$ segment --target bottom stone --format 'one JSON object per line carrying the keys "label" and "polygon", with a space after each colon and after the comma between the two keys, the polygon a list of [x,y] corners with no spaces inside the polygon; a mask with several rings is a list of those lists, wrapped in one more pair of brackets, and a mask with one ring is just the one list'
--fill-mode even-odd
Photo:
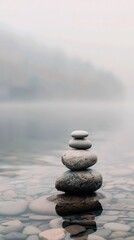
{"label": "bottom stone", "polygon": [[84,194],[89,194],[97,190],[101,187],[102,183],[102,178],[101,174],[96,171],[92,169],[86,169],[88,170],[78,171],[71,171],[69,170],[65,172],[62,176],[58,178],[55,184],[56,189],[64,192],[70,194],[79,194],[77,195]]}
{"label": "bottom stone", "polygon": [[[77,196],[65,194],[61,194],[49,196],[47,199],[49,201],[55,203],[55,208],[56,212],[59,216],[63,216],[80,214],[86,212],[91,212],[93,211],[96,216],[101,214],[102,210],[102,208],[101,204],[99,200],[101,200],[105,197],[101,194],[99,194],[93,193],[93,194],[81,196]],[[72,222],[75,224],[79,224],[79,222]],[[94,217],[93,219],[90,220],[94,220]]]}

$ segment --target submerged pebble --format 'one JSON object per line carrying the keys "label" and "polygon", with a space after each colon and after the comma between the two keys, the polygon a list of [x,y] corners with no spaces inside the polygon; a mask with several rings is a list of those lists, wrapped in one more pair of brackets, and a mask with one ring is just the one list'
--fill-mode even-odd
{"label": "submerged pebble", "polygon": [[16,220],[7,221],[1,224],[4,226],[18,226],[22,225],[22,222],[20,220],[16,219]]}
{"label": "submerged pebble", "polygon": [[134,238],[133,236],[132,236],[125,238],[125,240],[133,240]]}
{"label": "submerged pebble", "polygon": [[56,229],[51,229],[41,232],[39,235],[40,238],[46,240],[62,240],[65,236],[65,232],[63,228],[54,228]]}
{"label": "submerged pebble", "polygon": [[31,235],[40,233],[40,229],[32,225],[28,225],[30,226],[25,227],[23,231],[23,233],[27,235]]}
{"label": "submerged pebble", "polygon": [[104,228],[97,230],[97,234],[100,236],[105,238],[106,236],[106,238],[110,235],[112,231],[109,229],[102,229]]}
{"label": "submerged pebble", "polygon": [[24,225],[22,224],[18,226],[7,226],[2,230],[0,230],[0,233],[3,234],[7,234],[13,232],[21,232],[24,227]]}
{"label": "submerged pebble", "polygon": [[117,216],[104,215],[97,218],[98,222],[99,221],[105,222],[103,223],[108,222],[118,221],[116,220],[120,217],[116,215]]}
{"label": "submerged pebble", "polygon": [[30,218],[28,219],[34,220],[38,220],[36,221],[40,220],[38,221],[45,220],[50,220],[54,218],[55,218],[55,216],[43,215],[33,215],[28,217]]}
{"label": "submerged pebble", "polygon": [[4,236],[4,239],[9,240],[22,240],[26,239],[27,235],[23,234],[24,233],[15,232],[11,232]]}
{"label": "submerged pebble", "polygon": [[129,231],[131,227],[125,224],[119,223],[112,222],[104,224],[104,228],[109,229],[115,231]]}
{"label": "submerged pebble", "polygon": [[87,240],[104,240],[106,239],[98,235],[92,234],[90,236],[89,234]]}
{"label": "submerged pebble", "polygon": [[110,236],[110,238],[117,239],[115,238],[121,237],[125,238],[129,236],[131,234],[127,231],[128,232],[121,230],[123,231],[114,231]]}
{"label": "submerged pebble", "polygon": [[50,228],[60,228],[62,224],[62,222],[61,218],[54,218],[56,219],[50,220],[49,224]]}
{"label": "submerged pebble", "polygon": [[1,200],[0,205],[0,215],[6,215],[8,216],[13,215],[17,215],[21,214],[26,211],[26,210],[28,206],[28,202],[24,200],[20,199],[19,200],[9,201],[2,202]]}
{"label": "submerged pebble", "polygon": [[26,240],[39,240],[39,237],[36,235],[32,235],[28,237],[27,236]]}
{"label": "submerged pebble", "polygon": [[36,198],[38,199],[32,201],[29,206],[29,209],[34,212],[39,214],[54,215],[55,215],[55,208],[54,204],[47,200],[46,197],[48,196],[43,196],[39,198]]}

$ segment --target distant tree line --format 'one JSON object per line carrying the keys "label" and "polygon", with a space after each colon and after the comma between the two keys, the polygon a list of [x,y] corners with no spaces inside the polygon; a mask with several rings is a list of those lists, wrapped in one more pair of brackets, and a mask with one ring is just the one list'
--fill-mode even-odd
{"label": "distant tree line", "polygon": [[94,99],[111,100],[123,98],[124,94],[124,88],[122,84],[112,73],[98,70],[90,63],[75,59],[69,59],[61,52],[51,50],[36,44],[4,31],[0,31],[0,96],[0,100],[32,100],[45,99],[49,100],[54,99]]}

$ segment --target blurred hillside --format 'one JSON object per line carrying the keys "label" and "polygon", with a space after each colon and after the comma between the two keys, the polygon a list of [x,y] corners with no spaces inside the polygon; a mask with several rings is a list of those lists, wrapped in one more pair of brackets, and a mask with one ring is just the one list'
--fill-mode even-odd
{"label": "blurred hillside", "polygon": [[46,100],[55,99],[89,99],[114,100],[122,98],[124,94],[124,88],[121,82],[111,73],[103,71],[97,69],[90,63],[75,59],[70,59],[61,52],[48,49],[26,39],[9,32],[1,30],[0,33],[0,101],[17,100],[35,100],[48,99]]}

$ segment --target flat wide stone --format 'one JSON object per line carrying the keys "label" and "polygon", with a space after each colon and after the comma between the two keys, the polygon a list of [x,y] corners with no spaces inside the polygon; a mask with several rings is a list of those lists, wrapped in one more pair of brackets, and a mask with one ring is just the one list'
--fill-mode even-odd
{"label": "flat wide stone", "polygon": [[69,146],[76,149],[84,149],[85,150],[91,148],[92,144],[89,140],[85,139],[73,139],[69,141]]}
{"label": "flat wide stone", "polygon": [[46,199],[46,196],[41,196],[43,197],[40,197],[34,200],[30,203],[29,208],[32,212],[39,214],[45,214],[50,216],[51,215],[55,215],[55,207],[51,202]]}
{"label": "flat wide stone", "polygon": [[23,231],[23,234],[30,235],[39,234],[40,232],[39,228],[35,227],[37,226],[30,225],[28,226],[26,226]]}
{"label": "flat wide stone", "polygon": [[100,236],[95,234],[92,234],[88,236],[87,240],[104,240],[106,239]]}
{"label": "flat wide stone", "polygon": [[60,240],[64,239],[65,235],[65,232],[63,228],[54,228],[56,229],[51,229],[44,231],[39,234],[39,236],[41,239],[50,240]]}
{"label": "flat wide stone", "polygon": [[[85,212],[91,212],[95,210],[96,217],[102,213],[102,208],[101,204],[99,200],[103,199],[104,197],[104,195],[96,193],[93,193],[89,195],[77,196],[65,194],[60,194],[49,196],[47,200],[54,203],[55,205],[55,209],[58,215],[61,216],[68,216],[69,214],[69,220],[71,215],[84,213]],[[89,223],[94,220],[94,216],[88,215],[89,216],[84,215],[82,221],[82,224],[84,219],[84,223],[86,218],[86,223],[88,222],[87,226],[88,225],[90,225]],[[70,221],[74,224],[80,224],[81,222],[79,221]]]}
{"label": "flat wide stone", "polygon": [[87,169],[89,170],[81,171],[73,171],[73,172],[69,170],[65,172],[62,176],[58,178],[55,185],[56,189],[67,193],[70,194],[79,194],[77,195],[84,194],[89,194],[97,190],[101,187],[102,183],[102,178],[101,174],[96,171],[92,169]]}
{"label": "flat wide stone", "polygon": [[[63,216],[80,214],[86,212],[86,213],[95,210],[96,215],[100,215],[102,211],[102,207],[100,202],[98,201],[100,200],[104,198],[105,197],[101,194],[95,193],[91,194],[86,196],[86,195],[77,196],[65,194],[61,194],[49,196],[47,200],[54,203],[55,205],[55,209],[58,215]],[[88,215],[87,217],[85,214],[85,218],[83,215],[82,220],[82,222],[86,220],[86,222],[90,223],[94,220],[94,216]],[[75,217],[75,221],[70,221],[74,224],[80,224],[81,222],[81,221],[76,222],[76,218]],[[70,217],[69,218],[70,220]]]}
{"label": "flat wide stone", "polygon": [[72,170],[83,170],[87,168],[92,166],[93,165],[97,162],[97,158],[96,154],[91,151],[83,150],[74,150],[72,149],[67,151],[63,154],[62,159],[62,161],[64,165],[68,168]]}
{"label": "flat wide stone", "polygon": [[119,223],[112,222],[104,224],[104,228],[109,229],[115,231],[129,231],[130,230],[130,226],[125,224]]}
{"label": "flat wide stone", "polygon": [[8,216],[12,216],[21,214],[26,211],[26,210],[28,206],[28,202],[24,200],[18,199],[20,200],[8,201],[2,202],[1,200],[0,205],[0,215]]}

